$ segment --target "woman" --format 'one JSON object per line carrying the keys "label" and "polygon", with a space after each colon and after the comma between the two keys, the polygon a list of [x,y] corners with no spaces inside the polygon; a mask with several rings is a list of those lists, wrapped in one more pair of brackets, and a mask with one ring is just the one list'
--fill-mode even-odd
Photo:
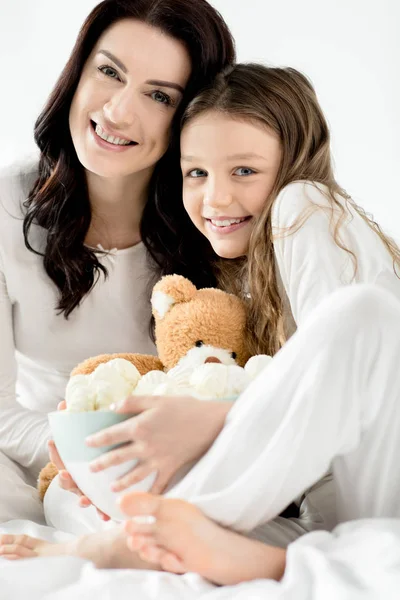
{"label": "woman", "polygon": [[[222,260],[218,266],[220,283],[249,297],[250,321],[257,351],[276,352],[295,329],[299,328],[266,369],[235,403],[214,419],[214,424],[185,448],[185,457],[197,460],[204,450],[205,437],[212,446],[193,470],[164,497],[136,493],[126,494],[121,503],[122,510],[132,519],[125,524],[131,556],[115,532],[93,534],[56,547],[40,540],[2,536],[2,554],[14,558],[68,553],[90,558],[99,566],[140,566],[137,555],[155,567],[176,573],[195,571],[214,582],[229,585],[257,578],[281,579],[285,569],[286,550],[239,534],[271,520],[290,502],[310,486],[318,490],[319,482],[332,464],[336,498],[336,517],[339,522],[368,517],[399,517],[400,478],[396,477],[400,427],[398,357],[400,350],[400,282],[395,270],[400,264],[400,250],[355,204],[333,178],[328,129],[313,88],[304,76],[292,69],[267,68],[257,65],[239,65],[221,74],[213,85],[190,104],[184,116],[181,142],[184,202],[188,214]],[[118,410],[127,412],[138,406],[150,416],[159,398],[128,399]],[[96,444],[124,439],[124,428],[96,435]],[[215,440],[215,429],[222,430]]]}
{"label": "woman", "polygon": [[[87,356],[110,351],[155,352],[149,333],[150,316],[147,291],[154,276],[174,272],[191,275],[200,285],[214,283],[197,248],[202,241],[182,209],[178,146],[174,131],[188,100],[236,56],[231,35],[221,16],[204,0],[130,0],[105,0],[92,11],[82,28],[70,58],[35,126],[35,138],[40,150],[40,164],[3,174],[0,183],[0,323],[2,334],[0,350],[0,463],[2,486],[0,519],[23,518],[42,519],[42,507],[31,485],[46,462],[49,433],[46,413],[54,409],[62,398],[71,368]],[[182,236],[187,250],[183,256],[180,251]],[[17,503],[6,496],[10,489]]]}

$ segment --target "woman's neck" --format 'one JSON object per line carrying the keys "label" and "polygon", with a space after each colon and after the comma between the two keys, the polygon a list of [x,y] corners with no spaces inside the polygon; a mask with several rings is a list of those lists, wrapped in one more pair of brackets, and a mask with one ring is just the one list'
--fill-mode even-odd
{"label": "woman's neck", "polygon": [[95,247],[99,245],[106,249],[116,248],[121,249],[132,246],[140,242],[140,224],[144,207],[147,201],[149,183],[153,171],[144,171],[133,176],[113,179],[98,176],[90,172],[86,173],[89,199],[92,212],[92,220],[85,241],[88,246]]}

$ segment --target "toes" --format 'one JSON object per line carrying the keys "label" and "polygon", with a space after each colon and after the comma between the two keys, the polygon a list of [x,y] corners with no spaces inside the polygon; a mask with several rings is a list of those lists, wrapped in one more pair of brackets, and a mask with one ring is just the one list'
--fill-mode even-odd
{"label": "toes", "polygon": [[155,545],[144,545],[138,552],[139,556],[141,559],[154,564],[160,565],[161,558],[165,550]]}
{"label": "toes", "polygon": [[127,545],[130,550],[136,552],[140,551],[144,546],[154,545],[155,543],[153,536],[149,535],[135,535],[127,538]]}
{"label": "toes", "polygon": [[164,551],[160,556],[160,565],[163,570],[174,573],[179,574],[187,573],[187,569],[185,569],[183,561],[177,557],[173,552]]}
{"label": "toes", "polygon": [[131,535],[140,534],[155,534],[157,530],[157,519],[152,515],[137,515],[132,517],[124,523],[123,527],[126,533]]}
{"label": "toes", "polygon": [[136,492],[132,492],[123,495],[119,501],[119,505],[123,513],[131,517],[139,515],[157,516],[158,513],[162,504],[162,498],[148,493]]}

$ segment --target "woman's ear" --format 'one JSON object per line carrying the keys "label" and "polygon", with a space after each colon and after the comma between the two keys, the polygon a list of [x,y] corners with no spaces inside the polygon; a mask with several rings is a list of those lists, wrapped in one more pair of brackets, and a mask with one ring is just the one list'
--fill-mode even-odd
{"label": "woman's ear", "polygon": [[171,308],[176,304],[190,301],[195,295],[198,289],[186,278],[179,275],[166,275],[154,286],[151,299],[152,311],[155,319],[160,319],[164,318]]}

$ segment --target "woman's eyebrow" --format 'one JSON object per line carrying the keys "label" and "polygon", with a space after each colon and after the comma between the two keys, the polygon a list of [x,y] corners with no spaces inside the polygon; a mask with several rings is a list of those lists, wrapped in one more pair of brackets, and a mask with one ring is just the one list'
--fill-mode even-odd
{"label": "woman's eyebrow", "polygon": [[[155,85],[170,88],[180,92],[183,96],[184,92],[184,88],[180,85],[176,83],[162,80],[148,80],[144,83],[151,85]],[[128,69],[126,67],[117,57],[107,50],[101,49],[98,53],[103,55],[107,57],[112,61],[126,74],[128,73]]]}
{"label": "woman's eyebrow", "polygon": [[154,85],[174,89],[178,91],[183,95],[184,91],[184,88],[180,85],[179,84],[167,81],[159,80],[148,80],[144,83],[151,85]]}
{"label": "woman's eyebrow", "polygon": [[125,74],[128,73],[128,70],[122,62],[110,52],[106,50],[102,49],[97,52],[100,54],[102,54],[107,57],[115,63]]}

